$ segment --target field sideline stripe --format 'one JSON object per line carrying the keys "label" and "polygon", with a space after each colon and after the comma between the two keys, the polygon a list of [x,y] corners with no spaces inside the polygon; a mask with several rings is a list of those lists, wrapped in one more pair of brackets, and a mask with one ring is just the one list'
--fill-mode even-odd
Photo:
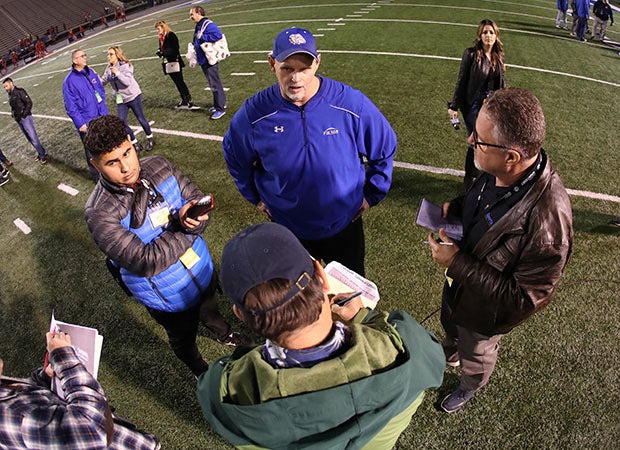
{"label": "field sideline stripe", "polygon": [[[415,164],[397,161],[394,161],[394,166],[404,169],[415,170],[422,172],[433,173],[443,175],[449,175],[457,177],[461,177],[466,174],[461,170]],[[194,133],[190,131],[168,130],[164,128],[150,128],[156,133],[165,134],[173,136],[179,136],[194,139],[201,139],[207,141],[223,142],[224,137],[212,134]],[[567,189],[569,195],[576,197],[583,197],[620,203],[620,197],[614,195],[604,194],[600,194],[596,192],[584,191],[576,189]],[[72,122],[68,117],[49,116],[44,114],[33,114],[34,117],[39,117],[43,119],[51,119]],[[0,111],[0,114],[10,115],[9,113]]]}
{"label": "field sideline stripe", "polygon": [[[445,168],[395,161],[393,166],[410,170],[414,170],[427,173],[442,174],[460,177],[464,177],[464,171],[455,169]],[[214,141],[219,142],[223,142],[223,136],[213,135],[191,132],[158,128],[152,128],[152,132],[189,138]],[[620,203],[620,197],[607,194],[597,193],[583,190],[567,189],[569,195],[583,197]],[[68,118],[48,115],[33,114],[34,117],[66,121],[72,121]],[[0,112],[0,114],[9,115],[11,113],[4,112]]]}
{"label": "field sideline stripe", "polygon": [[[457,177],[461,177],[466,174],[461,170],[415,164],[397,161],[394,161],[394,167],[399,167],[403,169],[414,170],[421,172],[433,173],[443,175],[449,175]],[[162,128],[152,128],[153,132],[163,134],[167,134],[173,136],[178,136],[195,139],[200,139],[208,141],[222,142],[225,137],[211,134],[194,133],[190,131],[169,130]],[[576,197],[584,197],[599,200],[603,200],[618,203],[620,203],[620,197],[614,195],[604,194],[576,189],[566,189],[569,195]],[[33,117],[39,117],[43,119],[61,120],[65,122],[72,122],[68,117],[51,116],[46,114],[33,114]],[[7,115],[11,114],[0,110],[0,114]]]}
{"label": "field sideline stripe", "polygon": [[[396,167],[423,172],[438,174],[453,175],[451,176],[464,177],[465,171],[446,168],[442,168],[430,166],[394,161],[394,166]],[[618,203],[620,203],[620,197],[612,195],[592,192],[588,191],[572,189],[566,189],[569,195],[599,200],[603,200]]]}

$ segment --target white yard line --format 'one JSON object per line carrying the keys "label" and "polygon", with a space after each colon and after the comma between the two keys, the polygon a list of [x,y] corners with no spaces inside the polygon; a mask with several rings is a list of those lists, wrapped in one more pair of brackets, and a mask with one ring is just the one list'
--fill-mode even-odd
{"label": "white yard line", "polygon": [[[463,177],[465,173],[461,170],[431,166],[395,161],[394,166],[400,168],[428,173],[441,174],[459,177]],[[219,142],[223,142],[223,136],[177,130],[173,130],[158,128],[151,128],[154,133],[197,139]],[[571,189],[567,189],[569,195],[573,196],[582,197],[620,203],[620,197],[612,195],[581,190]],[[45,115],[33,114],[34,117],[65,121],[71,121],[68,118],[55,116]],[[0,114],[10,115],[4,112],[0,112]],[[136,129],[139,127],[131,127]]]}

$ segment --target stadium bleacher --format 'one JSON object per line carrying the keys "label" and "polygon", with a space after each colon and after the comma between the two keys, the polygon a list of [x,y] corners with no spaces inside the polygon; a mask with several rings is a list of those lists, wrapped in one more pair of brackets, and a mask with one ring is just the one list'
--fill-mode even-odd
{"label": "stadium bleacher", "polygon": [[100,19],[104,12],[104,7],[109,7],[108,22],[113,16],[114,10],[118,7],[124,6],[124,3],[118,0],[59,0],[52,2],[48,0],[0,0],[0,21],[4,24],[0,33],[0,55],[7,55],[10,49],[16,48],[20,40],[29,36],[36,37],[43,37],[50,26],[58,26],[59,38],[63,38],[64,29],[63,24],[68,28],[76,28],[85,23],[84,12],[91,14],[96,26],[100,24]]}

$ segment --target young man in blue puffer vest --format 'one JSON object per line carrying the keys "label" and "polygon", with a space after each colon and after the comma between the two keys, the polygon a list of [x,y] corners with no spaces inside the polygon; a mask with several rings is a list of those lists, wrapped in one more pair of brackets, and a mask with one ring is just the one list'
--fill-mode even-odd
{"label": "young man in blue puffer vest", "polygon": [[215,340],[226,345],[246,343],[244,336],[231,331],[230,326],[219,313],[215,295],[217,284],[212,259],[205,241],[201,237],[209,218],[207,213],[192,219],[187,212],[204,194],[169,161],[162,157],[154,156],[139,160],[135,149],[126,133],[124,122],[119,117],[106,115],[90,121],[84,142],[91,156],[91,161],[101,176],[86,205],[85,214],[87,225],[96,245],[107,255],[110,267],[119,269],[120,280],[131,294],[146,307],[150,315],[166,329],[171,347],[178,358],[185,363],[197,377],[209,367],[198,351],[196,339],[199,320],[205,325]]}

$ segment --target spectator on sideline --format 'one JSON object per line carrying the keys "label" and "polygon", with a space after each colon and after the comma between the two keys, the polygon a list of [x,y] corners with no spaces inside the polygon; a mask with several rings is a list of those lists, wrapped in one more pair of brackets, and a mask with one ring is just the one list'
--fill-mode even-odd
{"label": "spectator on sideline", "polygon": [[234,313],[253,331],[266,339],[265,345],[244,349],[213,364],[198,380],[198,398],[205,416],[213,429],[238,448],[366,448],[376,450],[392,449],[399,436],[408,425],[423,399],[425,390],[441,385],[445,364],[442,349],[435,337],[402,310],[383,313],[364,308],[359,297],[343,306],[335,305],[335,301],[345,299],[342,295],[330,300],[328,279],[320,263],[312,258],[292,233],[281,225],[268,222],[250,226],[231,239],[222,250],[221,277],[222,288],[232,301]]}
{"label": "spectator on sideline", "polygon": [[558,10],[556,18],[556,28],[562,28],[567,30],[567,20],[568,0],[557,0],[557,10]]}
{"label": "spectator on sideline", "polygon": [[14,49],[10,54],[12,65],[15,67],[13,68],[17,68],[19,63],[19,56],[18,54]]}
{"label": "spectator on sideline", "polygon": [[[182,57],[180,53],[179,42],[177,36],[170,28],[165,21],[159,21],[154,24],[158,32],[159,42],[159,48],[156,54],[164,59],[162,63],[162,68],[165,75],[169,75],[172,80],[175,84],[182,100],[176,105],[175,109],[200,109],[198,106],[194,105],[188,88],[184,80],[182,70],[185,65]],[[179,72],[166,73],[165,65],[170,62],[179,62]]]}
{"label": "spectator on sideline", "polygon": [[463,367],[459,386],[442,401],[441,408],[450,413],[462,408],[479,389],[486,385],[495,367],[501,337],[551,302],[571,251],[573,238],[572,215],[570,200],[563,184],[542,147],[546,129],[543,111],[537,98],[525,89],[507,88],[495,92],[482,107],[468,141],[474,148],[474,161],[482,172],[469,191],[463,196],[443,205],[444,215],[450,214],[461,218],[465,234],[460,242],[452,241],[441,228],[438,235],[447,245],[442,245],[429,234],[429,241],[434,261],[446,268],[441,315],[441,322],[446,334],[443,344],[448,365]]}
{"label": "spectator on sideline", "polygon": [[[480,22],[477,31],[477,36],[473,43],[473,47],[465,49],[462,57],[457,81],[452,101],[448,105],[448,112],[451,119],[458,119],[458,109],[462,114],[468,136],[472,133],[477,115],[484,101],[490,93],[505,86],[505,72],[503,44],[500,38],[499,29],[493,20],[485,19]],[[474,150],[469,145],[466,156],[464,184],[467,190],[479,174],[479,170],[475,167],[473,158]]]}
{"label": "spectator on sideline", "polygon": [[[598,37],[602,42],[604,39],[610,19],[612,27],[614,23],[612,7],[609,4],[608,0],[597,0],[594,4],[593,8],[594,18],[594,24],[592,30],[592,39]],[[596,32],[597,28],[601,29],[600,30],[600,34]]]}
{"label": "spectator on sideline", "polygon": [[190,19],[196,24],[193,39],[197,60],[209,84],[213,97],[213,106],[208,110],[212,114],[210,119],[219,119],[226,113],[226,95],[221,81],[219,75],[219,64],[210,65],[201,46],[205,42],[216,42],[222,38],[222,33],[218,26],[212,21],[205,17],[205,10],[200,6],[193,6],[190,10]]}
{"label": "spectator on sideline", "polygon": [[91,155],[93,164],[102,173],[85,207],[85,216],[88,228],[95,243],[108,258],[108,266],[117,279],[146,308],[149,313],[167,332],[170,344],[176,356],[197,376],[209,368],[197,348],[196,341],[199,320],[209,329],[212,338],[225,345],[247,344],[245,337],[233,331],[218,310],[216,294],[217,279],[209,250],[201,235],[206,228],[209,217],[207,213],[192,219],[187,212],[204,194],[184,175],[166,159],[156,156],[148,157],[140,161],[134,148],[127,136],[124,122],[116,116],[103,116],[90,122],[84,142]]}
{"label": "spectator on sideline", "polygon": [[150,151],[154,148],[155,142],[149,122],[145,117],[142,105],[142,92],[138,84],[133,75],[134,67],[125,55],[121,47],[117,46],[112,46],[107,49],[107,56],[108,64],[102,77],[102,83],[104,86],[108,84],[112,87],[117,109],[117,114],[126,124],[126,128],[132,143],[138,152],[142,150],[142,145],[138,141],[128,123],[128,113],[130,109],[133,112],[145,133],[147,140],[145,150]]}
{"label": "spectator on sideline", "polygon": [[312,32],[301,28],[290,28],[278,33],[268,63],[279,82],[249,98],[234,116],[223,142],[224,156],[230,172],[241,194],[269,218],[289,228],[315,258],[329,262],[335,260],[364,276],[365,241],[361,215],[368,209],[381,201],[390,189],[394,156],[397,148],[396,135],[387,120],[378,109],[363,93],[335,80],[316,75],[321,61]]}
{"label": "spectator on sideline", "polygon": [[[102,450],[106,449],[145,450],[155,450],[161,448],[155,436],[141,432],[134,427],[127,426],[127,420],[118,420],[112,413],[102,388],[99,383],[84,367],[71,344],[71,337],[64,332],[56,333],[48,332],[46,336],[49,364],[34,371],[29,379],[22,379],[2,377],[4,360],[0,359],[0,447],[10,449],[77,449]],[[51,381],[54,376],[58,377],[61,386],[66,395],[62,398],[51,389]]]}
{"label": "spectator on sideline", "polygon": [[577,23],[576,34],[578,39],[583,42],[587,42],[586,35],[588,24],[588,19],[590,16],[589,11],[590,5],[589,0],[576,0],[577,19]]}
{"label": "spectator on sideline", "polygon": [[37,152],[36,160],[42,165],[46,164],[47,160],[47,153],[40,141],[36,131],[32,114],[32,109],[33,103],[25,89],[21,88],[15,86],[13,81],[9,76],[3,80],[3,86],[9,97],[9,102],[12,112],[12,116],[18,124],[21,130],[27,139]]}
{"label": "spectator on sideline", "polygon": [[[88,127],[88,123],[93,119],[109,113],[106,104],[105,89],[98,74],[91,68],[87,66],[87,55],[81,48],[72,50],[72,68],[63,83],[62,89],[65,108],[68,115],[72,120],[83,143]],[[99,173],[91,163],[91,158],[87,148],[85,146],[85,156],[92,179],[96,181],[99,177]]]}

